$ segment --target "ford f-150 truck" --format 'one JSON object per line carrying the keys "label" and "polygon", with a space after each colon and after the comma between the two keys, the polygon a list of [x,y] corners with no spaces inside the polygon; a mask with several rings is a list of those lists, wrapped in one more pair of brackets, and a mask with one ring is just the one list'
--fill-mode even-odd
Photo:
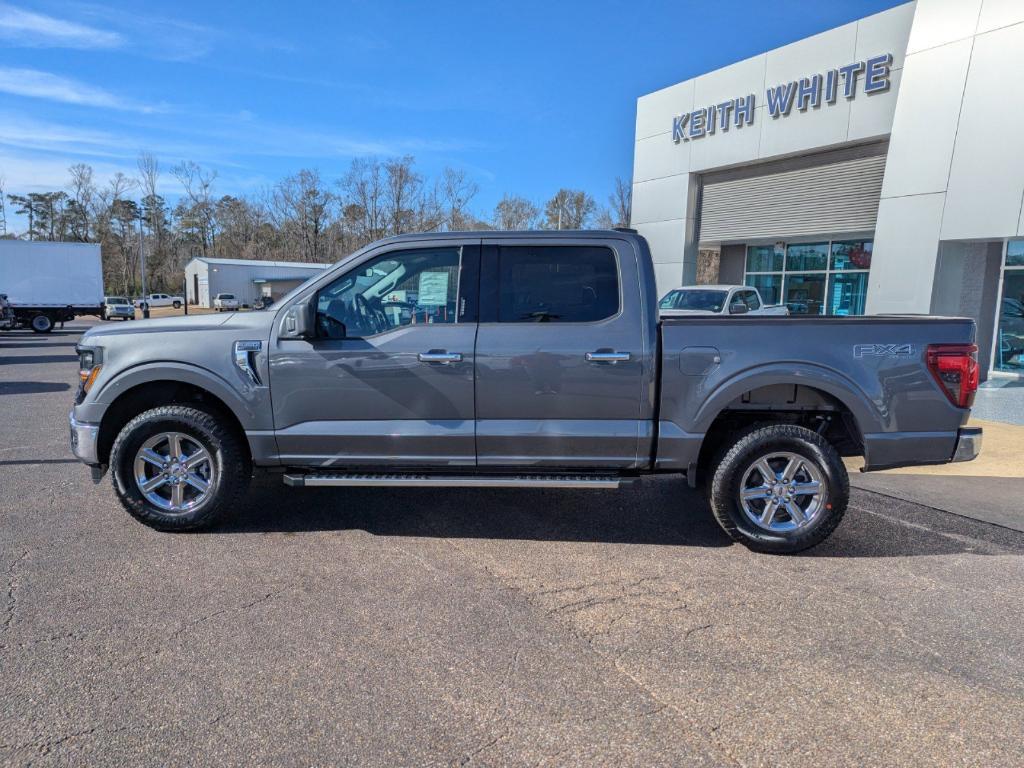
{"label": "ford f-150 truck", "polygon": [[652,259],[645,239],[630,231],[450,233],[396,237],[365,247],[301,286],[265,311],[159,319],[87,331],[79,345],[81,383],[70,418],[72,450],[100,479],[109,466],[116,493],[131,516],[160,530],[204,527],[238,509],[253,469],[278,472],[289,486],[389,486],[619,488],[649,474],[674,473],[706,487],[711,510],[728,535],[758,551],[794,552],[821,542],[837,527],[847,507],[850,486],[841,456],[864,456],[867,470],[974,459],[980,448],[981,430],[965,426],[978,380],[974,323],[968,319],[925,317],[659,317]]}

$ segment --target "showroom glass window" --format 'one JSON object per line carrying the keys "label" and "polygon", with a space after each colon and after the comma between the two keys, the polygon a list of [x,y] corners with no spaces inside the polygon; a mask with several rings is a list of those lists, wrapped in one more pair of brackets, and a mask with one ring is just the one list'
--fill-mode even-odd
{"label": "showroom glass window", "polygon": [[747,246],[745,284],[757,288],[767,304],[786,304],[791,314],[828,315],[860,315],[864,313],[872,249],[872,240],[838,240],[806,243],[777,244],[772,246]]}
{"label": "showroom glass window", "polygon": [[1024,312],[1024,240],[1010,240],[1007,245],[1002,274],[1002,289],[1000,302],[997,311],[997,329],[993,362],[993,368],[998,371],[1024,374]]}

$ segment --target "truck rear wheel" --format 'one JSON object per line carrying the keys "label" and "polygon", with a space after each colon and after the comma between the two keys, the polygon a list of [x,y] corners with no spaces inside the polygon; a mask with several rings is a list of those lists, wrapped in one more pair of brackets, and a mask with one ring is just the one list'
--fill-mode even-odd
{"label": "truck rear wheel", "polygon": [[240,437],[225,427],[217,416],[199,408],[184,406],[166,406],[144,412],[127,423],[112,446],[110,462],[112,482],[119,499],[127,511],[139,521],[157,530],[172,531],[192,530],[212,525],[233,509],[246,490],[251,472],[248,455]]}
{"label": "truck rear wheel", "polygon": [[756,551],[781,554],[794,553],[815,546],[827,538],[841,522],[849,501],[849,479],[839,454],[826,440],[812,430],[796,425],[779,424],[753,428],[744,434],[722,457],[714,468],[709,490],[709,502],[716,520],[731,538]]}
{"label": "truck rear wheel", "polygon": [[37,333],[49,333],[54,328],[54,318],[48,314],[40,313],[31,318],[30,323],[32,330]]}

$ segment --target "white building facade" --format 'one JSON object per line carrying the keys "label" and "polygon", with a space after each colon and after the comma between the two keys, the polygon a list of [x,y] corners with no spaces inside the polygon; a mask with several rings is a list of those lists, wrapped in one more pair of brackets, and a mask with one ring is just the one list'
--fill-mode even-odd
{"label": "white building facade", "polygon": [[276,300],[306,280],[320,273],[331,265],[310,263],[196,257],[187,264],[185,270],[187,302],[192,305],[209,308],[218,293],[232,293],[243,306],[252,306],[259,298],[270,298]]}
{"label": "white building facade", "polygon": [[651,243],[660,291],[696,282],[699,262],[702,277],[757,286],[768,301],[788,304],[791,312],[815,314],[928,313],[966,315],[977,320],[979,352],[987,369],[1001,373],[1024,374],[1024,20],[1024,0],[916,0],[641,97],[637,104],[632,223]]}

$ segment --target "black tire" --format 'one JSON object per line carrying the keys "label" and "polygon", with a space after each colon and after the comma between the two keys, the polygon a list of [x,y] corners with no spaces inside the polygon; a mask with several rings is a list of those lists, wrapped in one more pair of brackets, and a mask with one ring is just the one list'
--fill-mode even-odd
{"label": "black tire", "polygon": [[30,320],[30,326],[34,332],[43,334],[52,332],[55,323],[54,318],[50,315],[45,313],[41,313],[33,316]]}
{"label": "black tire", "polygon": [[[189,531],[211,526],[235,508],[247,489],[251,475],[251,465],[247,450],[240,436],[225,426],[221,417],[196,407],[186,406],[164,406],[144,412],[127,423],[115,440],[110,457],[111,477],[115,492],[128,513],[147,526],[163,531]],[[135,483],[134,464],[138,451],[149,438],[167,431],[183,433],[203,446],[212,458],[215,469],[209,494],[201,504],[185,512],[171,513],[150,502]]]}
{"label": "black tire", "polygon": [[[845,467],[836,449],[817,433],[804,427],[786,424],[755,427],[742,434],[734,445],[722,455],[713,468],[708,490],[709,504],[717,522],[732,539],[755,551],[777,554],[791,554],[813,547],[831,535],[843,518],[849,502],[849,478]],[[748,469],[760,458],[779,452],[791,453],[810,463],[821,477],[825,493],[816,514],[808,523],[792,531],[769,530],[754,523],[742,509],[740,497],[741,484]],[[784,510],[780,510],[784,519],[789,515]]]}
{"label": "black tire", "polygon": [[180,309],[181,307],[181,302],[177,301],[173,301],[173,308],[176,309]]}

